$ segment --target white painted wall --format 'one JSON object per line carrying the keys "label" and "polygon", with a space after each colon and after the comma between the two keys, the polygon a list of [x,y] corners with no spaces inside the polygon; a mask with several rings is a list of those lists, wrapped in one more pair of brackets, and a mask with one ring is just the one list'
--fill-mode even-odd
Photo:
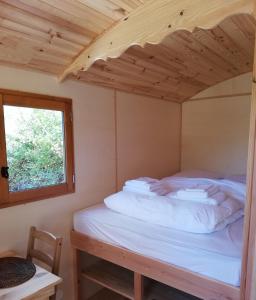
{"label": "white painted wall", "polygon": [[207,99],[185,102],[182,106],[182,162],[181,166],[182,170],[189,169],[200,169],[218,171],[227,174],[241,174],[246,172],[246,167],[248,146],[249,128],[250,106],[250,96],[245,96],[222,98],[218,96],[230,94],[233,95],[243,93],[251,92],[251,74],[245,74],[217,85],[204,91],[194,98],[210,97],[214,98],[206,100]]}
{"label": "white painted wall", "polygon": [[[72,224],[72,216],[73,212],[102,201],[105,196],[115,191],[117,180],[120,184],[127,178],[145,175],[156,177],[166,176],[175,172],[179,169],[180,153],[179,145],[180,133],[180,105],[148,98],[117,92],[117,145],[118,161],[116,160],[114,91],[71,81],[67,81],[62,84],[58,84],[55,78],[44,74],[4,67],[0,67],[0,88],[10,89],[59,96],[69,97],[73,99],[76,185],[76,192],[73,194],[4,209],[0,209],[0,251],[13,249],[22,254],[25,253],[29,229],[30,225],[64,236],[64,241],[60,274],[64,281],[60,288],[60,297],[66,300],[72,300],[72,266],[69,235]],[[116,167],[119,175],[116,179]]]}
{"label": "white painted wall", "polygon": [[137,96],[130,94],[118,93],[117,112],[117,126],[118,170],[118,184],[119,188],[123,185],[124,181],[130,178],[134,178],[137,176],[148,176],[158,178],[164,177],[179,170],[180,164],[180,140],[181,110],[181,106],[160,101],[153,101],[146,97]]}

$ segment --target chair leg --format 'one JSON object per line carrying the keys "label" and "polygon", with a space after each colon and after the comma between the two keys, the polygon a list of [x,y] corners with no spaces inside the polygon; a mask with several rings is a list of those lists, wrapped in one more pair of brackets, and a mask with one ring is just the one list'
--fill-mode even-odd
{"label": "chair leg", "polygon": [[80,300],[81,298],[80,280],[80,274],[81,270],[80,261],[80,254],[78,249],[73,248],[73,267],[74,285],[74,300]]}

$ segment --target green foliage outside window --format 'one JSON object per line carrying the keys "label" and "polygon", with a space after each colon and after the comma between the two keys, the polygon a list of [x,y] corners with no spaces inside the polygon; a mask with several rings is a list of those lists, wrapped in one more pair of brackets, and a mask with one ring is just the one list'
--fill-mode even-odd
{"label": "green foliage outside window", "polygon": [[65,181],[64,163],[65,163],[63,142],[63,117],[61,112],[48,110],[15,107],[5,106],[5,123],[6,131],[7,153],[10,178],[9,179],[9,191],[17,191],[37,188],[40,187],[59,184]]}

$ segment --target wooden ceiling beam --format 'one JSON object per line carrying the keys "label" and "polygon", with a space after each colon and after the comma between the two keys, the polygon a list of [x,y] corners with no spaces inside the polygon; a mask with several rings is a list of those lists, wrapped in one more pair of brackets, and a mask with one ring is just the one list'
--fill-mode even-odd
{"label": "wooden ceiling beam", "polygon": [[150,0],[137,8],[111,28],[102,34],[73,61],[60,76],[58,80],[62,81],[70,74],[77,74],[78,71],[87,71],[93,63],[100,59],[106,60],[109,58],[114,58],[118,57],[132,45],[138,45],[142,47],[147,43],[154,44],[158,44],[167,36],[173,32],[180,29],[184,29],[192,32],[196,27],[207,29],[215,26],[228,16],[243,13],[253,15],[253,8],[254,0],[192,0],[157,0]]}

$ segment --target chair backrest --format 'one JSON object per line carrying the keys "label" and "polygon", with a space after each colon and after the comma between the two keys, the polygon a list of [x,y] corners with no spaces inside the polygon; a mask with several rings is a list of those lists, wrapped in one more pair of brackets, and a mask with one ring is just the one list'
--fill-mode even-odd
{"label": "chair backrest", "polygon": [[[31,227],[30,232],[27,251],[27,259],[31,260],[35,259],[42,262],[48,266],[49,266],[50,270],[53,274],[58,275],[59,271],[60,261],[62,242],[63,239],[60,237],[56,237],[50,233],[49,232],[41,231],[37,230],[36,227]],[[47,254],[42,251],[38,249],[35,249],[35,241],[38,240],[44,243],[45,243],[52,248],[52,255]]]}

